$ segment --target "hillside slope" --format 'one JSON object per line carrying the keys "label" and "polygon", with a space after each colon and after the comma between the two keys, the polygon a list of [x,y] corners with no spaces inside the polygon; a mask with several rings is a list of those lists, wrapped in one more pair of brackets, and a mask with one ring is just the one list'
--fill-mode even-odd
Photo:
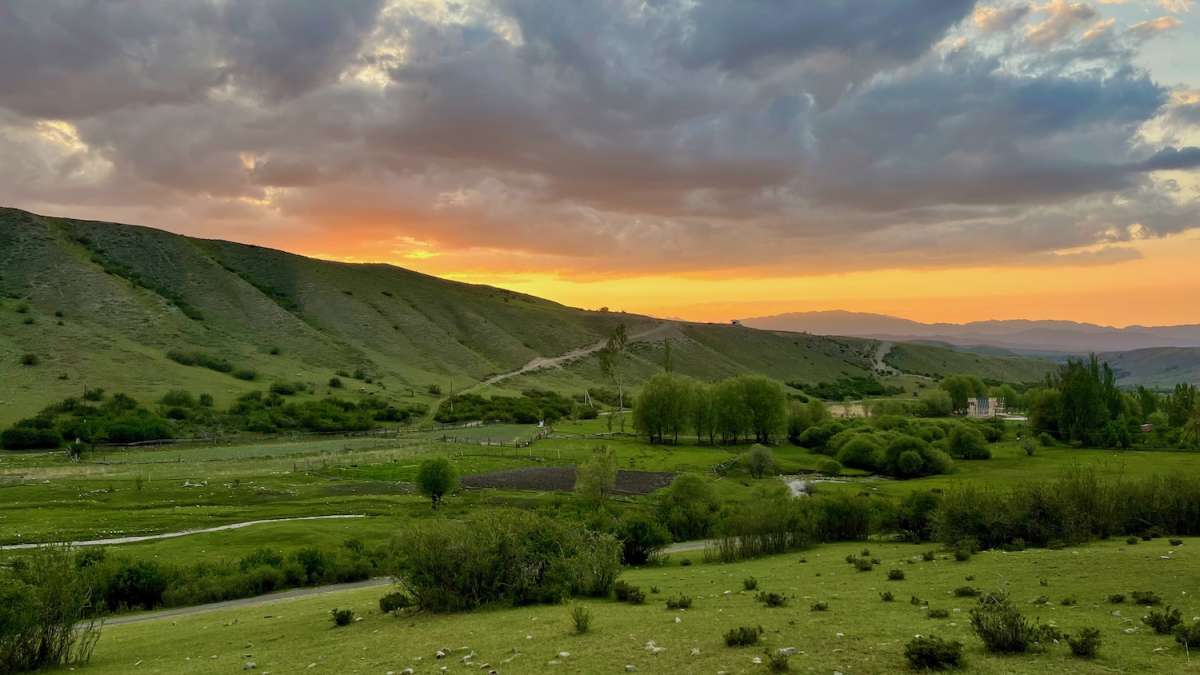
{"label": "hillside slope", "polygon": [[[667,321],[627,314],[585,311],[498,288],[457,283],[387,265],[336,263],[230,242],[194,239],[144,227],[46,217],[12,209],[0,209],[0,382],[0,424],[31,413],[53,400],[81,393],[85,387],[102,387],[150,400],[175,387],[212,393],[220,403],[280,380],[314,383],[320,392],[333,374],[359,372],[371,379],[353,382],[355,388],[389,398],[430,401],[429,388],[498,390],[540,386],[575,392],[603,381],[595,356],[585,348],[598,344],[621,322],[636,336],[626,368],[631,384],[661,370],[666,340],[670,342],[675,371],[709,380],[743,372],[760,372],[782,380],[817,382],[868,373],[874,342],[758,330],[732,326]],[[985,359],[962,364],[992,377],[1046,367],[1044,362]],[[583,356],[480,386],[488,378],[579,349]],[[167,356],[171,351],[202,354],[230,365],[225,372],[181,364]],[[933,349],[928,359],[955,358],[953,351]],[[256,371],[254,380],[238,379],[231,371]],[[37,355],[38,366],[21,365],[25,354]]]}

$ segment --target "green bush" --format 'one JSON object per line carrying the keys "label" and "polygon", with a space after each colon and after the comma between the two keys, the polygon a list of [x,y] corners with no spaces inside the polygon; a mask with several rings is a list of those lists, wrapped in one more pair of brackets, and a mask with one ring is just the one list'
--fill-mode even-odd
{"label": "green bush", "polygon": [[931,608],[927,610],[927,618],[934,619],[945,619],[949,617],[949,611],[943,608]]}
{"label": "green bush", "polygon": [[778,650],[772,653],[769,649],[765,651],[763,662],[769,672],[776,673],[785,673],[790,671],[790,657],[788,653]]}
{"label": "green bush", "polygon": [[386,614],[394,613],[412,605],[412,598],[402,592],[393,592],[387,594],[380,598],[379,603],[380,611]]}
{"label": "green bush", "polygon": [[839,462],[831,458],[827,458],[818,462],[816,469],[819,473],[830,476],[837,476],[841,474],[843,467]]}
{"label": "green bush", "polygon": [[909,665],[913,670],[936,671],[957,668],[963,665],[963,643],[947,640],[932,636],[916,636],[906,644],[904,655]]}
{"label": "green bush", "polygon": [[758,589],[758,580],[753,577],[749,577],[743,580],[743,587],[745,591],[754,591]]}
{"label": "green bush", "polygon": [[622,545],[622,557],[624,564],[633,566],[646,564],[670,542],[670,534],[665,527],[655,520],[644,514],[636,512],[627,512],[620,520],[616,534]]}
{"label": "green bush", "polygon": [[842,465],[872,471],[877,469],[880,463],[882,448],[879,442],[866,434],[859,434],[847,441],[838,452],[837,459]]}
{"label": "green bush", "polygon": [[1164,608],[1160,610],[1150,610],[1148,614],[1142,618],[1142,622],[1153,629],[1157,634],[1166,635],[1173,633],[1176,627],[1180,626],[1183,622],[1181,611],[1168,605]]}
{"label": "green bush", "polygon": [[1095,658],[1101,643],[1100,631],[1093,627],[1085,627],[1075,634],[1066,636],[1066,640],[1073,655],[1080,658]]}
{"label": "green bush", "polygon": [[1156,606],[1161,604],[1162,602],[1161,598],[1154,591],[1133,591],[1131,595],[1134,603],[1143,606]]}
{"label": "green bush", "polygon": [[724,640],[726,645],[730,647],[742,647],[756,645],[764,631],[761,626],[754,627],[743,626],[731,629],[724,634]]}
{"label": "green bush", "polygon": [[680,595],[669,597],[666,601],[666,607],[671,610],[682,610],[691,609],[694,600],[689,596],[681,594]]}
{"label": "green bush", "polygon": [[570,613],[573,627],[575,634],[581,635],[586,634],[590,630],[592,615],[590,611],[587,607],[580,605],[576,605],[571,608]]}
{"label": "green bush", "polygon": [[468,610],[489,603],[520,605],[560,602],[563,598],[582,595],[601,597],[611,594],[620,565],[620,544],[614,537],[578,528],[567,523],[522,511],[496,510],[469,516],[461,521],[434,520],[415,524],[394,541],[390,558],[391,574],[421,609],[438,612]]}
{"label": "green bush", "polygon": [[810,611],[815,612],[824,612],[829,610],[829,604],[824,601],[818,601],[810,604]]}
{"label": "green bush", "polygon": [[889,570],[887,574],[888,580],[895,581],[901,581],[905,579],[905,574],[903,570],[894,568]]}
{"label": "green bush", "polygon": [[971,586],[961,586],[954,589],[953,594],[956,597],[978,597],[982,595],[981,591]]}
{"label": "green bush", "polygon": [[959,424],[949,431],[946,441],[948,453],[954,458],[970,460],[989,459],[991,454],[985,437],[976,427]]}
{"label": "green bush", "polygon": [[52,449],[60,447],[63,443],[63,439],[60,433],[54,429],[38,426],[26,425],[25,421],[7,429],[0,433],[0,446],[7,450],[21,450]]}
{"label": "green bush", "polygon": [[31,353],[25,353],[20,358],[20,363],[24,366],[36,366],[40,364],[40,359],[37,354]]}
{"label": "green bush", "polygon": [[980,598],[978,606],[971,610],[971,624],[973,632],[981,639],[987,651],[994,653],[1022,653],[1041,648],[1044,643],[1060,637],[1057,631],[1051,627],[1027,620],[1004,594],[989,594]]}
{"label": "green bush", "polygon": [[100,636],[100,625],[94,618],[97,608],[92,604],[93,590],[89,574],[74,563],[74,557],[68,549],[49,547],[36,550],[29,558],[14,566],[11,574],[0,574],[0,672],[15,673],[64,666],[76,667],[87,663]]}
{"label": "green bush", "polygon": [[788,602],[787,598],[781,594],[773,592],[759,592],[755,597],[757,601],[770,608],[777,608],[786,606]]}
{"label": "green bush", "polygon": [[330,611],[332,621],[336,627],[343,627],[348,625],[354,620],[354,612],[350,609],[339,609],[335,608]]}
{"label": "green bush", "polygon": [[1191,646],[1200,646],[1200,621],[1194,621],[1190,626],[1186,625],[1177,626],[1174,632],[1174,636],[1177,643],[1189,651]]}
{"label": "green bush", "polygon": [[894,602],[895,598],[894,594],[890,591],[885,591],[880,593],[880,597],[881,601],[886,602]]}
{"label": "green bush", "polygon": [[1108,597],[1108,601],[1112,604],[1120,604],[1124,603],[1125,599],[1125,594],[1110,594]]}

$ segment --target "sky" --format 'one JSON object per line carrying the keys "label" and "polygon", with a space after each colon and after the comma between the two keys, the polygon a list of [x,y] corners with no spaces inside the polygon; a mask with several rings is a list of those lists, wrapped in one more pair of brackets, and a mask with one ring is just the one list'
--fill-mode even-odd
{"label": "sky", "polygon": [[45,214],[149,225],[188,235],[236,240],[334,260],[386,262],[457,280],[502,286],[574,305],[710,321],[794,311],[837,309],[878,312],[933,322],[1015,318],[1080,320],[1114,325],[1200,323],[1200,5],[1193,0],[871,0],[541,0],[42,0],[0,3],[0,203]]}

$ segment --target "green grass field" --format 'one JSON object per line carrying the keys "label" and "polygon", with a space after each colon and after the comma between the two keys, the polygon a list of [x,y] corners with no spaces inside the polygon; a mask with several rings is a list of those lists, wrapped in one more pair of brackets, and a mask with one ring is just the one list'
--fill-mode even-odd
{"label": "green grass field", "polygon": [[[903,645],[915,634],[932,634],[964,642],[971,673],[1023,673],[1200,672],[1200,659],[1192,663],[1169,637],[1156,635],[1139,621],[1143,607],[1108,604],[1108,594],[1153,589],[1188,618],[1200,613],[1200,540],[1190,539],[1174,550],[1163,539],[1132,546],[1109,542],[1054,551],[986,552],[960,564],[942,552],[934,562],[914,562],[929,546],[869,542],[824,545],[805,552],[728,565],[699,563],[683,569],[676,559],[663,566],[625,571],[622,578],[652,593],[643,607],[604,601],[583,601],[593,614],[592,630],[584,636],[572,635],[567,605],[495,609],[456,615],[381,615],[376,604],[384,589],[373,588],[284,601],[273,604],[106,628],[91,664],[83,673],[228,673],[254,661],[260,671],[345,673],[438,672],[444,664],[451,672],[486,671],[482,663],[506,673],[615,673],[632,664],[641,672],[766,672],[751,660],[767,648],[795,647],[799,652],[790,659],[794,673],[886,673],[904,670]],[[1036,616],[1068,633],[1090,625],[1100,629],[1103,642],[1095,662],[1073,658],[1065,645],[1052,646],[1043,654],[1004,657],[988,656],[970,630],[968,613],[975,600],[953,597],[952,590],[967,584],[986,591],[1006,590],[1028,616]],[[764,627],[763,648],[729,648],[721,641],[724,630],[743,625]],[[767,609],[741,588],[743,578],[755,576],[761,589],[788,595],[787,607]],[[883,562],[871,572],[856,572],[843,558],[865,547]],[[333,628],[328,615],[332,607],[351,607],[362,620],[343,628]],[[695,599],[690,611],[667,611],[664,598],[682,593]],[[951,614],[945,619],[928,619],[924,608],[908,602],[913,595]],[[904,581],[887,581],[886,572],[894,567],[905,571]],[[655,656],[645,649],[649,640],[666,649]],[[434,658],[440,648],[456,650],[443,662]],[[809,611],[815,601],[828,602],[828,612]],[[892,591],[896,602],[880,602],[882,591]],[[468,668],[460,659],[471,651],[477,654]],[[1045,605],[1033,604],[1042,595],[1049,599]],[[1070,596],[1077,605],[1059,604]]]}

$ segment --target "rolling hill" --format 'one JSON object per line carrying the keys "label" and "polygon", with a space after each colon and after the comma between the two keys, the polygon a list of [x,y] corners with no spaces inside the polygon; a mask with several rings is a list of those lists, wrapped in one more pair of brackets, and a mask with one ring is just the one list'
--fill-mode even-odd
{"label": "rolling hill", "polygon": [[[0,390],[0,424],[33,413],[48,403],[96,386],[150,400],[175,387],[210,393],[221,403],[276,381],[303,381],[322,388],[336,372],[360,374],[354,388],[390,399],[432,401],[431,384],[447,392],[474,388],[487,392],[541,386],[574,393],[603,381],[593,349],[622,322],[634,337],[627,368],[630,383],[660,371],[666,342],[670,341],[675,371],[707,379],[754,371],[786,381],[817,382],[870,373],[877,345],[874,341],[665,320],[631,314],[585,311],[498,288],[453,282],[384,264],[351,264],[312,259],[279,251],[223,241],[194,239],[145,227],[48,217],[13,209],[0,209]],[[930,346],[910,366],[920,373],[971,372],[998,379],[1033,380],[1050,365],[1037,359],[970,356]],[[35,355],[38,365],[22,365],[26,355]],[[215,366],[184,365],[195,360]]]}
{"label": "rolling hill", "polygon": [[1122,328],[1066,321],[1006,320],[980,321],[961,324],[943,323],[923,323],[886,315],[837,311],[822,311],[784,314],[746,319],[743,323],[760,329],[805,332],[821,335],[839,335],[903,341],[934,341],[959,346],[990,346],[1030,353],[1068,353],[1113,352],[1159,347],[1200,347],[1200,325],[1160,326],[1155,327],[1133,326]]}

